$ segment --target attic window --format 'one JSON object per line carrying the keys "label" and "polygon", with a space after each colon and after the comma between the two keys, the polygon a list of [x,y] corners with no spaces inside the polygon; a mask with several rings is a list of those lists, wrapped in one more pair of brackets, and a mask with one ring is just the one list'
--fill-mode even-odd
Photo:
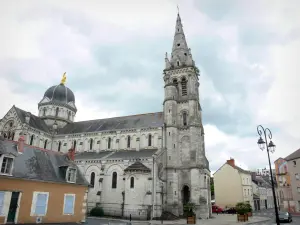
{"label": "attic window", "polygon": [[67,182],[74,183],[76,182],[76,174],[77,170],[73,168],[68,168],[67,172],[67,176],[66,179],[67,177]]}
{"label": "attic window", "polygon": [[1,174],[5,174],[10,175],[12,171],[13,159],[14,158],[8,157],[3,157],[3,158],[2,162],[0,158],[1,166]]}

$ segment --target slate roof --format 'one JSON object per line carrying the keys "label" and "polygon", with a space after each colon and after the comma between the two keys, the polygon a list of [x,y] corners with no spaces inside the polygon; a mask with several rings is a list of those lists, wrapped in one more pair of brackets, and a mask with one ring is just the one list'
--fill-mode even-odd
{"label": "slate roof", "polygon": [[290,161],[295,159],[300,158],[300,149],[297,150],[289,155],[285,158],[286,161]]}
{"label": "slate roof", "polygon": [[107,159],[130,159],[145,158],[149,158],[159,149],[145,149],[143,150],[138,151],[134,150],[127,150],[111,151],[91,152],[84,152],[76,153],[75,158],[75,160],[88,159],[94,160],[93,159],[97,160],[102,159],[102,160]]}
{"label": "slate roof", "polygon": [[73,168],[77,168],[76,184],[81,185],[89,185],[85,179],[74,162],[69,160],[67,156],[61,153],[43,149],[36,148],[25,144],[23,154],[18,154],[17,147],[17,143],[10,141],[4,141],[0,140],[0,149],[5,148],[5,153],[15,154],[16,156],[14,160],[14,163],[12,175],[15,179],[16,178],[31,180],[36,180],[50,182],[64,183],[68,183],[65,178],[65,174],[63,171],[62,166],[72,166]]}
{"label": "slate roof", "polygon": [[[49,129],[45,122],[39,117],[36,116],[32,114],[30,114],[30,116],[29,125],[33,128],[35,128],[45,132],[49,132]],[[25,123],[25,119],[27,112],[15,106],[14,107],[18,116],[22,122],[23,123]]]}
{"label": "slate roof", "polygon": [[235,165],[233,167],[230,163],[226,162],[226,164],[227,164],[238,170],[238,171],[242,173],[251,174],[251,172],[243,169]]}
{"label": "slate roof", "polygon": [[135,170],[144,171],[150,172],[151,170],[142,163],[138,161],[136,162],[135,162],[126,168],[124,171],[129,171],[134,170],[137,171]]}
{"label": "slate roof", "polygon": [[58,134],[70,134],[77,133],[94,132],[109,131],[125,129],[137,129],[151,127],[163,127],[163,112],[157,112],[155,113],[151,113],[134,115],[119,117],[101,119],[86,121],[82,121],[71,123],[67,125],[63,128],[58,131]]}

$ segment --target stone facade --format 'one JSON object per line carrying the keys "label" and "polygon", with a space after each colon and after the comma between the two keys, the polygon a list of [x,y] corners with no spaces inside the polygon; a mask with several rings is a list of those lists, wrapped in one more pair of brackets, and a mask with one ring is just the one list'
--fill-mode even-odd
{"label": "stone facade", "polygon": [[25,135],[27,144],[56,151],[66,152],[71,148],[76,150],[76,163],[86,178],[92,185],[88,194],[88,205],[89,209],[99,204],[103,207],[106,214],[144,218],[159,217],[163,209],[177,215],[183,215],[183,204],[189,202],[195,203],[197,216],[206,218],[211,215],[210,178],[209,164],[205,154],[204,131],[202,123],[202,111],[199,98],[199,73],[187,44],[179,14],[178,13],[171,57],[166,54],[163,76],[165,94],[163,104],[163,112],[152,113],[88,121],[74,122],[76,112],[75,97],[72,91],[62,82],[58,85],[50,87],[38,105],[39,112],[37,116],[13,106],[0,122],[0,130],[6,138],[17,140],[20,133]]}

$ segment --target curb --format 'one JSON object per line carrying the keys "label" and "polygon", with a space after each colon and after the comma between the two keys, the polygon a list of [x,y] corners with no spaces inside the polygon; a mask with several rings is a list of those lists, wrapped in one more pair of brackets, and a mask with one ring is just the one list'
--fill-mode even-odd
{"label": "curb", "polygon": [[123,222],[128,224],[143,223],[150,225],[151,223],[148,222],[150,221],[140,220],[130,220],[132,221],[122,219],[118,219],[106,217],[96,217],[90,216],[86,218],[93,219],[97,219],[101,220],[101,219],[113,221],[118,221]]}
{"label": "curb", "polygon": [[260,221],[252,222],[247,223],[247,225],[250,224],[255,224],[269,221],[272,219],[270,218],[266,219]]}

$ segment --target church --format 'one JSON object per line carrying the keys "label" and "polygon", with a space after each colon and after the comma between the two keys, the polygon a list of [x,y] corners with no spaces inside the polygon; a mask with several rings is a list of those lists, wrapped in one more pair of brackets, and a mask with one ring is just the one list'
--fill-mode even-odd
{"label": "church", "polygon": [[44,94],[38,105],[38,116],[17,107],[13,106],[0,121],[0,129],[1,135],[8,139],[17,141],[20,134],[24,135],[26,144],[67,154],[69,149],[76,149],[75,161],[82,173],[90,184],[87,202],[88,210],[96,206],[102,207],[106,215],[119,216],[128,216],[147,219],[160,216],[164,211],[178,216],[183,215],[184,204],[191,202],[195,204],[195,211],[198,218],[209,218],[211,214],[210,174],[209,165],[205,152],[204,131],[202,121],[202,110],[199,98],[199,71],[195,64],[183,30],[181,19],[178,12],[172,50],[170,58],[166,52],[162,80],[164,84],[164,98],[162,112],[155,112],[111,118],[74,122],[77,111],[74,92],[66,86],[66,74],[58,85],[51,86]]}

